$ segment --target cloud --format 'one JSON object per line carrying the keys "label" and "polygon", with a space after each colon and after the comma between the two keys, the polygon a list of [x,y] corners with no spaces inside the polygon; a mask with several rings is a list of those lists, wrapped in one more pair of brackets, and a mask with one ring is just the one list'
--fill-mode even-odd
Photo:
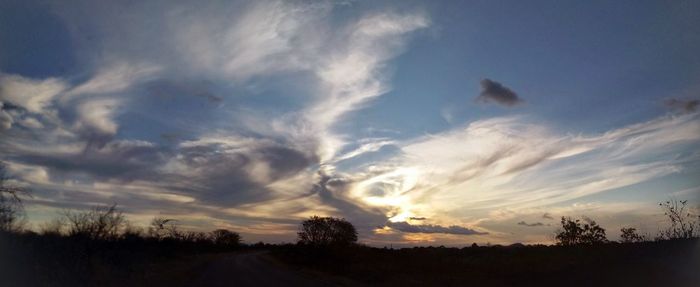
{"label": "cloud", "polygon": [[[526,219],[535,220],[546,210],[558,214],[566,214],[553,206],[583,199],[596,194],[673,174],[698,161],[699,154],[686,151],[698,147],[698,115],[687,113],[664,117],[599,133],[572,134],[561,132],[561,127],[523,117],[491,118],[413,138],[383,131],[385,138],[359,138],[345,132],[341,124],[356,112],[391,90],[391,62],[406,48],[412,35],[431,25],[429,17],[419,10],[377,10],[336,19],[334,3],[263,1],[243,3],[205,3],[196,7],[177,2],[125,5],[114,2],[87,2],[80,5],[56,5],[56,11],[72,29],[75,51],[85,65],[79,73],[57,78],[32,79],[16,75],[0,75],[0,150],[25,181],[37,189],[36,202],[53,207],[80,207],[91,202],[118,202],[143,218],[162,212],[196,220],[219,220],[246,230],[294,236],[297,220],[315,214],[346,217],[357,225],[361,233],[382,224],[407,233],[483,234],[476,230],[488,230],[490,238],[501,238],[501,231],[513,227],[513,218],[501,223],[500,229],[488,227],[489,210],[507,210],[515,214],[535,209]],[[523,102],[514,91],[492,80],[484,79],[479,100],[512,107]],[[458,226],[410,225],[427,219],[422,214],[437,222],[459,221],[476,229]],[[687,110],[688,103],[674,103],[680,110]],[[74,27],[90,27],[89,35]]]}
{"label": "cloud", "polygon": [[4,105],[4,103],[0,102],[0,130],[4,130],[9,129],[11,128],[14,121],[12,117],[8,112],[3,109]]}
{"label": "cloud", "polygon": [[115,135],[117,131],[118,125],[113,118],[116,110],[119,106],[120,102],[118,99],[110,98],[100,98],[98,99],[91,99],[80,104],[77,109],[77,112],[79,119],[77,123],[77,128],[83,130],[87,133],[95,133],[99,135]]}
{"label": "cloud", "polygon": [[334,46],[333,53],[326,56],[314,70],[321,83],[324,92],[320,96],[318,102],[313,105],[304,113],[305,117],[322,136],[319,154],[323,162],[332,158],[343,143],[330,129],[341,117],[358,108],[362,104],[389,91],[389,87],[385,80],[385,72],[386,62],[401,52],[405,42],[405,37],[408,33],[428,26],[429,20],[424,15],[416,13],[408,14],[384,13],[379,13],[362,18],[351,26]]}
{"label": "cloud", "polygon": [[73,88],[62,96],[61,100],[65,102],[78,96],[85,95],[96,95],[120,92],[132,87],[134,83],[147,81],[153,78],[154,74],[160,70],[160,67],[150,64],[143,63],[139,64],[130,64],[123,62],[112,63],[102,68],[91,78],[87,81]]}
{"label": "cloud", "polygon": [[695,153],[681,159],[677,153],[698,146],[700,124],[695,113],[679,116],[663,117],[597,134],[581,135],[561,134],[548,125],[521,117],[510,117],[481,120],[441,133],[424,136],[395,144],[401,151],[390,158],[367,166],[363,178],[358,178],[350,192],[356,200],[378,207],[393,208],[391,215],[402,215],[394,219],[400,221],[416,214],[432,214],[431,218],[438,220],[450,218],[471,218],[478,224],[478,214],[488,218],[484,210],[503,209],[517,210],[562,204],[566,202],[656,179],[676,173],[692,163],[700,161],[700,154]]}
{"label": "cloud", "polygon": [[40,114],[49,106],[56,96],[67,88],[67,84],[59,79],[54,78],[50,78],[42,80],[38,80],[27,78],[17,75],[0,74],[0,101],[8,102],[27,110],[28,112]]}
{"label": "cloud", "polygon": [[552,220],[554,219],[550,213],[544,213],[542,216],[542,218]]}
{"label": "cloud", "polygon": [[507,107],[511,107],[523,103],[523,101],[515,92],[508,88],[504,86],[500,83],[489,79],[483,79],[480,83],[481,87],[481,91],[479,96],[477,97],[477,101],[488,103],[493,102]]}
{"label": "cloud", "polygon": [[664,105],[669,109],[673,111],[684,113],[692,113],[696,111],[700,101],[696,99],[681,99],[672,98],[664,100]]}
{"label": "cloud", "polygon": [[524,226],[531,227],[545,226],[546,225],[540,222],[530,223],[526,223],[525,221],[521,221],[516,224],[518,225]]}
{"label": "cloud", "polygon": [[456,225],[452,225],[447,227],[438,225],[425,224],[421,225],[412,225],[407,222],[399,221],[401,222],[387,222],[386,226],[399,231],[409,233],[441,233],[445,234],[466,235],[482,235],[489,234],[486,232],[482,232],[472,229]]}

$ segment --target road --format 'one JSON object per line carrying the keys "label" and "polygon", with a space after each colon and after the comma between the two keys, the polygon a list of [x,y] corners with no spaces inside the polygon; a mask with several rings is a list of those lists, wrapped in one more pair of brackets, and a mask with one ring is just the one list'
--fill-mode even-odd
{"label": "road", "polygon": [[187,285],[190,286],[204,287],[209,286],[213,287],[234,286],[238,287],[257,286],[307,286],[311,287],[330,286],[347,286],[347,284],[342,284],[335,282],[329,277],[317,275],[312,275],[309,273],[297,271],[280,263],[274,262],[268,258],[265,251],[233,254],[218,259],[206,265],[195,280]]}

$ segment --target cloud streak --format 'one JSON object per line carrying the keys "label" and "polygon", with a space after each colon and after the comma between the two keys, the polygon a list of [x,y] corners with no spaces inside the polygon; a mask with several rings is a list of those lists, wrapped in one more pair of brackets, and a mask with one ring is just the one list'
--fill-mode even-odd
{"label": "cloud streak", "polygon": [[529,227],[534,227],[545,226],[545,224],[540,222],[530,223],[528,223],[524,221],[521,221],[516,224],[519,225]]}

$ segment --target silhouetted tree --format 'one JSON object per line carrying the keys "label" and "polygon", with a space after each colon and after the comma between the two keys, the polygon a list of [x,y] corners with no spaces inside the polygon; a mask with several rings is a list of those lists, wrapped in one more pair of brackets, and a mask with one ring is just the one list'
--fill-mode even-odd
{"label": "silhouetted tree", "polygon": [[628,227],[624,227],[622,228],[621,229],[621,238],[620,242],[625,243],[629,243],[642,242],[647,240],[644,236],[637,233],[636,228]]}
{"label": "silhouetted tree", "polygon": [[211,240],[217,245],[229,247],[239,246],[241,238],[239,234],[225,229],[218,229],[211,232],[210,235]]}
{"label": "silhouetted tree", "polygon": [[24,210],[22,201],[19,195],[22,194],[28,195],[28,189],[9,183],[10,178],[7,172],[7,166],[4,162],[0,162],[0,232],[8,232],[17,231],[22,228],[22,222],[21,220],[24,215]]}
{"label": "silhouetted tree", "polygon": [[674,199],[659,203],[670,222],[670,226],[666,229],[661,231],[657,239],[687,239],[700,237],[700,215],[691,213],[687,205],[687,200],[683,200],[679,201]]}
{"label": "silhouetted tree", "polygon": [[63,214],[68,224],[68,235],[75,236],[85,237],[96,240],[109,240],[118,238],[121,230],[126,225],[126,218],[119,209],[118,211],[115,204],[108,207],[96,207],[90,210],[81,212],[73,211],[65,211]]}
{"label": "silhouetted tree", "polygon": [[602,227],[598,226],[596,222],[587,218],[584,219],[585,223],[581,223],[578,219],[574,220],[569,217],[561,217],[562,230],[558,231],[555,237],[558,245],[570,246],[573,245],[590,245],[603,243],[607,242],[605,231]]}
{"label": "silhouetted tree", "polygon": [[302,222],[298,235],[299,243],[317,246],[340,245],[350,245],[357,242],[357,232],[354,226],[349,222],[342,218],[312,216],[309,219]]}

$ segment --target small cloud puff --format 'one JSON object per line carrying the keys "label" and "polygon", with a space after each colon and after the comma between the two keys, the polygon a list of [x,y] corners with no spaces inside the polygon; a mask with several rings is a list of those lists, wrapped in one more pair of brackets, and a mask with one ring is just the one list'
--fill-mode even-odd
{"label": "small cloud puff", "polygon": [[508,107],[511,107],[523,103],[523,100],[513,91],[507,87],[503,86],[501,83],[488,79],[483,79],[480,84],[481,84],[481,94],[477,97],[477,101],[485,103],[495,102],[494,103]]}
{"label": "small cloud puff", "polygon": [[682,113],[692,113],[696,111],[699,104],[700,104],[700,100],[696,99],[681,99],[671,98],[664,101],[664,105],[671,110]]}

